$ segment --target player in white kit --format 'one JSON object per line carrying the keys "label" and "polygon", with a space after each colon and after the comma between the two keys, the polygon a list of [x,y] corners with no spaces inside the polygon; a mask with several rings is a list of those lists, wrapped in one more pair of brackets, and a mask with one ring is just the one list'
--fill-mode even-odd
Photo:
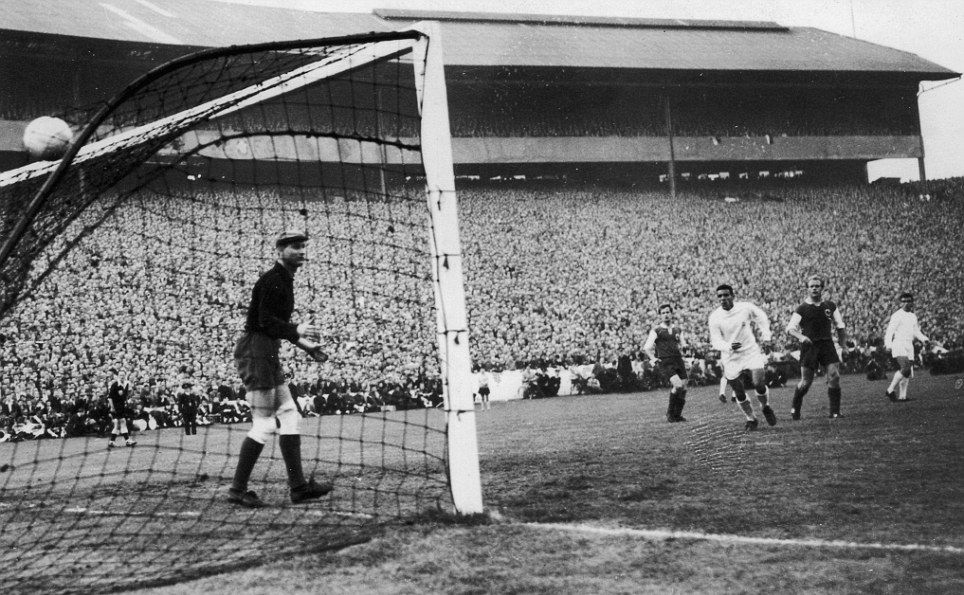
{"label": "player in white kit", "polygon": [[884,336],[885,346],[896,360],[900,368],[894,375],[885,395],[892,401],[906,401],[909,381],[913,374],[913,362],[915,358],[914,345],[915,340],[925,342],[929,340],[922,332],[916,314],[912,311],[914,304],[914,299],[912,293],[904,292],[900,297],[901,308],[892,314]]}
{"label": "player in white kit", "polygon": [[766,358],[757,341],[754,325],[761,341],[765,343],[771,341],[771,333],[769,319],[762,309],[750,302],[734,302],[734,290],[730,285],[722,284],[715,290],[721,306],[712,312],[708,321],[712,346],[721,352],[721,362],[724,376],[733,390],[738,404],[746,416],[746,430],[751,431],[758,427],[758,422],[740,377],[741,371],[750,370],[756,396],[761,405],[764,417],[769,425],[775,425],[777,420],[768,400],[769,394],[765,381]]}

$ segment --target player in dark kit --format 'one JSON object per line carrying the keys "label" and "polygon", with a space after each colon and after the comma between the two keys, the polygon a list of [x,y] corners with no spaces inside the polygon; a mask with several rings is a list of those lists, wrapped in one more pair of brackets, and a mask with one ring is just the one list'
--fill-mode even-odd
{"label": "player in dark kit", "polygon": [[118,435],[124,436],[126,446],[133,446],[137,443],[130,435],[128,428],[128,422],[129,414],[126,402],[130,393],[129,382],[122,382],[117,370],[110,369],[111,378],[108,383],[108,405],[110,413],[112,428],[107,448],[112,448],[116,446],[115,441]]}
{"label": "player in dark kit", "polygon": [[200,397],[194,393],[192,382],[186,382],[182,384],[181,389],[177,395],[177,405],[182,417],[183,426],[186,435],[197,435],[197,416],[200,403]]}
{"label": "player in dark kit", "polygon": [[813,276],[808,279],[808,297],[796,310],[788,323],[787,332],[801,342],[801,378],[794,393],[791,411],[791,419],[800,420],[803,398],[812,384],[816,370],[821,364],[826,368],[830,418],[840,418],[841,393],[839,365],[841,361],[833,337],[834,330],[838,335],[839,345],[846,345],[847,338],[845,325],[837,305],[833,301],[823,300],[824,282],[820,276]]}
{"label": "player in dark kit", "polygon": [[669,304],[661,304],[658,309],[662,321],[651,329],[643,348],[647,355],[658,367],[660,374],[669,380],[671,387],[667,412],[667,421],[673,423],[687,421],[682,415],[682,411],[685,405],[687,373],[680,348],[681,338],[681,331],[679,327],[673,326],[673,307]]}
{"label": "player in dark kit", "polygon": [[287,471],[291,502],[297,503],[321,497],[331,491],[333,485],[304,478],[301,456],[300,425],[301,418],[290,392],[279,358],[281,340],[286,340],[307,352],[315,361],[324,362],[327,357],[316,342],[319,332],[307,323],[295,324],[291,322],[294,306],[294,274],[307,260],[306,253],[307,235],[299,231],[286,231],[276,239],[278,258],[273,268],[260,276],[253,289],[243,333],[235,348],[234,357],[237,368],[246,389],[246,399],[252,408],[252,426],[242,444],[233,482],[228,492],[228,500],[233,503],[253,508],[265,505],[255,493],[247,489],[250,476],[265,444],[277,430],[280,434],[278,442]]}

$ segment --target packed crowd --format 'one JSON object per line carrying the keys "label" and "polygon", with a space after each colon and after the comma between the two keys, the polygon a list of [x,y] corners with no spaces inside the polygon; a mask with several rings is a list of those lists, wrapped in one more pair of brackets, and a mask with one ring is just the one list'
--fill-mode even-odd
{"label": "packed crowd", "polygon": [[728,282],[736,288],[738,299],[753,300],[770,314],[778,343],[791,343],[782,330],[804,295],[804,277],[817,273],[828,276],[829,298],[839,302],[855,342],[869,345],[880,339],[900,289],[916,292],[922,324],[936,341],[958,347],[964,334],[964,313],[957,297],[963,288],[961,225],[964,218],[963,184],[958,179],[955,191],[926,202],[905,187],[829,187],[769,186],[765,200],[757,198],[758,191],[683,195],[673,202],[663,192],[593,189],[564,191],[504,186],[461,190],[463,238],[475,361],[499,368],[511,367],[520,361],[613,361],[621,353],[639,351],[659,303],[674,302],[691,350],[707,351],[706,315],[715,305],[712,291],[717,283]]}
{"label": "packed crowd", "polygon": [[[201,191],[138,195],[121,204],[95,233],[83,236],[50,274],[0,324],[0,424],[5,436],[48,436],[103,432],[107,369],[118,368],[131,382],[133,405],[148,426],[177,425],[173,395],[188,376],[203,396],[203,419],[216,420],[225,405],[242,401],[231,356],[254,280],[272,261],[271,235],[251,231],[303,225],[313,237],[311,259],[296,283],[298,315],[322,328],[331,361],[319,365],[288,350],[284,356],[306,415],[434,406],[439,402],[432,285],[420,192],[412,188],[411,199],[371,202],[333,197],[305,201],[262,191],[240,196]],[[622,356],[642,360],[641,348],[660,302],[675,303],[689,357],[710,359],[705,317],[716,304],[711,290],[721,281],[734,285],[738,299],[752,300],[769,312],[780,350],[796,349],[782,329],[804,294],[804,278],[814,272],[828,276],[829,297],[839,303],[859,353],[877,347],[899,291],[915,292],[922,326],[935,343],[949,350],[964,346],[964,249],[964,179],[932,184],[927,194],[916,186],[771,186],[760,200],[759,188],[695,191],[672,200],[662,191],[524,183],[459,188],[472,361],[488,370],[600,363],[614,368]]]}

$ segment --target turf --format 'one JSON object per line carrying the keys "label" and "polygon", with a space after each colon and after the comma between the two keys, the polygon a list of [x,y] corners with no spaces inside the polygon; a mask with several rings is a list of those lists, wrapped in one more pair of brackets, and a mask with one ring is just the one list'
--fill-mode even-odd
{"label": "turf", "polygon": [[443,517],[421,517],[406,525],[386,527],[365,543],[333,551],[292,556],[265,565],[152,590],[161,593],[217,592],[444,593],[701,593],[709,592],[852,593],[960,593],[964,588],[964,422],[958,377],[921,375],[911,384],[912,402],[894,404],[883,398],[884,384],[855,377],[843,378],[843,419],[827,419],[825,390],[818,380],[805,402],[803,420],[791,423],[787,412],[791,388],[774,389],[772,397],[779,424],[744,433],[742,415],[733,403],[720,404],[713,388],[691,389],[685,411],[688,423],[667,424],[663,392],[571,397],[494,404],[493,409],[477,414],[485,501],[497,518],[484,523],[460,524]]}

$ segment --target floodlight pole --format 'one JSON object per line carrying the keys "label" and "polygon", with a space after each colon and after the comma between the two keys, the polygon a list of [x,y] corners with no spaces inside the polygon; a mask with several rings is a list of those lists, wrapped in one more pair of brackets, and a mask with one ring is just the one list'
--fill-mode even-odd
{"label": "floodlight pole", "polygon": [[664,102],[665,120],[668,142],[669,157],[667,174],[669,179],[671,198],[675,199],[677,195],[676,188],[676,170],[674,140],[673,126],[670,95],[668,88],[664,94]]}

